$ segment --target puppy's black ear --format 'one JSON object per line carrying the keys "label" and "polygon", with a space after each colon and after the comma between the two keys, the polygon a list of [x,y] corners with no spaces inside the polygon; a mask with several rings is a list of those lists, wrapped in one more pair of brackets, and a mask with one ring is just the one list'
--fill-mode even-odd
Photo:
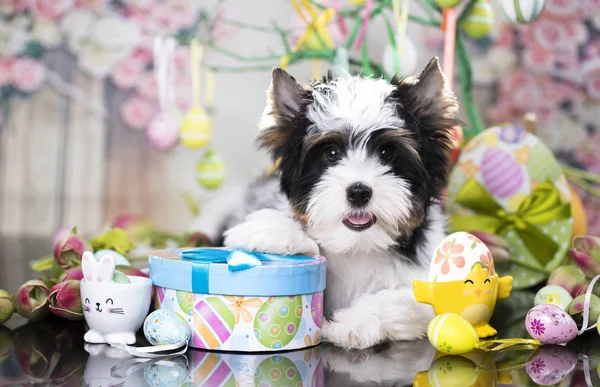
{"label": "puppy's black ear", "polygon": [[269,150],[274,159],[278,159],[283,151],[284,145],[294,133],[295,129],[299,122],[302,115],[305,111],[308,100],[308,93],[302,86],[297,83],[295,79],[282,69],[278,68],[274,68],[270,86],[267,92],[267,101],[259,126],[261,133],[258,139],[260,146]]}
{"label": "puppy's black ear", "polygon": [[413,129],[421,140],[423,149],[422,155],[425,166],[429,172],[433,183],[430,188],[436,196],[445,184],[449,167],[449,155],[451,144],[451,129],[461,124],[458,114],[458,105],[455,95],[448,87],[437,58],[433,58],[424,69],[417,79],[413,78],[407,78],[397,81],[397,90],[395,94],[399,103],[399,109],[409,128]]}

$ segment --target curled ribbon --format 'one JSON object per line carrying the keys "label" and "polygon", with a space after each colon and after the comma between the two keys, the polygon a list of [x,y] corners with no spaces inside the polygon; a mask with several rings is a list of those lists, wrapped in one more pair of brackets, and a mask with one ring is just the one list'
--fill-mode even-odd
{"label": "curled ribbon", "polygon": [[545,265],[552,259],[558,250],[557,244],[539,229],[537,225],[548,223],[554,220],[566,219],[572,216],[570,203],[563,203],[560,197],[560,191],[549,181],[540,183],[522,203],[515,213],[507,212],[481,184],[476,179],[469,179],[460,190],[456,197],[456,202],[475,213],[474,215],[455,215],[451,217],[450,226],[453,231],[483,231],[500,235],[504,235],[510,230],[514,230],[523,242],[525,246],[532,254],[540,264]]}
{"label": "curled ribbon", "polygon": [[181,259],[191,261],[202,264],[223,263],[227,263],[229,271],[239,271],[262,265],[262,262],[312,262],[315,258],[307,256],[285,256],[261,253],[257,252],[250,252],[236,249],[232,250],[213,248],[201,248],[186,250],[181,253]]}

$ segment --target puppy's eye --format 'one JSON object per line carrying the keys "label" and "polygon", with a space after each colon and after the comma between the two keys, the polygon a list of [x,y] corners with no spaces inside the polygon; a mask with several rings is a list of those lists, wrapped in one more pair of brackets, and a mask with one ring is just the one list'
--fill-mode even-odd
{"label": "puppy's eye", "polygon": [[468,280],[464,281],[464,284],[471,283],[469,284],[473,284],[473,281],[471,280]]}
{"label": "puppy's eye", "polygon": [[485,285],[485,283],[489,283],[492,282],[488,279],[487,278],[484,282]]}
{"label": "puppy's eye", "polygon": [[334,163],[340,160],[341,158],[341,153],[338,147],[331,145],[324,148],[324,155],[327,161]]}
{"label": "puppy's eye", "polygon": [[388,162],[394,159],[395,155],[395,150],[392,146],[386,145],[385,145],[380,148],[379,153],[379,157],[384,161]]}
{"label": "puppy's eye", "polygon": [[112,298],[108,298],[106,301],[106,305],[107,304],[110,302],[111,305],[113,305],[113,301]]}

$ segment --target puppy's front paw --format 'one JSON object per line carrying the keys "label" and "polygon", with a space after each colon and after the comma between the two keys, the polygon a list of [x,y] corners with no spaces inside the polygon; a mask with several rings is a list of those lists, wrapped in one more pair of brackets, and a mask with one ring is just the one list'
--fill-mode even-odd
{"label": "puppy's front paw", "polygon": [[337,311],[332,321],[326,321],[322,328],[323,337],[325,341],[348,350],[351,349],[363,349],[372,347],[385,341],[386,337],[385,333],[377,316],[372,315],[356,314],[350,309]]}
{"label": "puppy's front paw", "polygon": [[319,253],[319,249],[315,241],[306,236],[298,223],[281,212],[273,209],[263,209],[250,214],[243,223],[237,225],[226,231],[224,244],[228,247],[274,254],[291,255],[300,254],[315,255]]}

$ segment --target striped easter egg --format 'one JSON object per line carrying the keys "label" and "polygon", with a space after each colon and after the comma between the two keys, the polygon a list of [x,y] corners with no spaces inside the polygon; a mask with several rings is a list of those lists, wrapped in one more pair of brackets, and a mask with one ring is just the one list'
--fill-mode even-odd
{"label": "striped easter egg", "polygon": [[526,24],[536,19],[542,12],[545,6],[546,0],[500,0],[504,15],[513,23]]}
{"label": "striped easter egg", "polygon": [[323,294],[324,293],[320,292],[313,295],[311,302],[311,315],[313,320],[317,327],[322,328],[323,324]]}
{"label": "striped easter egg", "polygon": [[283,356],[272,356],[261,362],[255,371],[254,384],[255,386],[264,387],[287,386],[303,386],[301,375],[294,362]]}
{"label": "striped easter egg", "polygon": [[193,326],[194,330],[193,335],[193,346],[197,348],[212,349],[217,349],[229,339],[234,328],[235,322],[235,317],[233,313],[225,303],[219,297],[208,297],[198,302],[195,308]]}
{"label": "striped easter egg", "polygon": [[462,354],[467,353],[475,349],[479,341],[479,338],[473,326],[464,318],[457,314],[451,313],[445,313],[437,316],[429,322],[427,331],[427,335],[431,344],[439,351],[443,353],[454,354]]}
{"label": "striped easter egg", "polygon": [[464,20],[461,25],[462,28],[468,36],[474,39],[479,39],[487,36],[491,30],[494,19],[493,9],[487,0],[477,0],[474,6],[470,9],[468,14],[464,18]]}
{"label": "striped easter egg", "polygon": [[256,315],[254,322],[254,332],[258,341],[266,347],[272,349],[281,349],[291,342],[298,331],[302,318],[302,296],[283,296],[281,297],[271,297],[261,306]]}
{"label": "striped easter egg", "polygon": [[199,161],[196,167],[196,176],[199,183],[204,187],[210,189],[218,188],[223,182],[225,178],[225,164],[219,155],[210,149]]}
{"label": "striped easter egg", "polygon": [[181,291],[176,291],[177,300],[180,307],[183,312],[184,313],[191,316],[193,314],[194,306],[194,294],[189,292]]}
{"label": "striped easter egg", "polygon": [[[236,380],[230,368],[224,360],[218,355],[214,353],[204,353],[196,351],[194,354],[194,361],[197,365],[193,374],[193,383],[197,386],[224,387],[236,387]],[[195,356],[200,356],[200,358],[196,360]]]}
{"label": "striped easter egg", "polygon": [[499,148],[488,148],[483,155],[481,163],[481,173],[484,184],[492,195],[499,198],[506,198],[516,193],[523,184],[525,179],[521,168],[512,155],[505,151]]}

